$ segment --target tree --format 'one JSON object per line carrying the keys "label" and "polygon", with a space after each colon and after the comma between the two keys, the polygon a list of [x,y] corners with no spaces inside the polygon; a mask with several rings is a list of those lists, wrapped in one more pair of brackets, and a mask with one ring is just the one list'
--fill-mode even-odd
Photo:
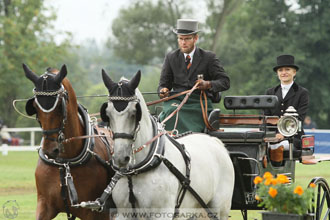
{"label": "tree", "polygon": [[236,11],[239,6],[241,6],[244,0],[225,0],[221,1],[217,0],[208,0],[206,1],[207,5],[208,13],[206,21],[206,28],[205,32],[206,34],[202,37],[207,39],[209,40],[205,40],[204,45],[212,51],[215,51],[218,45],[220,37],[222,37],[222,33],[228,17],[235,11]]}
{"label": "tree", "polygon": [[57,45],[54,40],[54,36],[51,33],[51,29],[50,22],[55,19],[54,13],[47,14],[46,12],[51,12],[44,7],[42,0],[27,0],[25,1],[13,0],[0,1],[0,51],[1,55],[0,64],[0,108],[1,116],[8,126],[15,126],[18,116],[12,107],[12,101],[19,97],[25,98],[32,95],[31,88],[33,87],[30,81],[24,77],[24,73],[22,69],[22,63],[26,63],[37,73],[43,73],[48,66],[60,67],[58,61],[62,60],[69,45],[67,41]]}
{"label": "tree", "polygon": [[297,52],[295,47],[290,43],[294,38],[294,32],[293,28],[296,21],[294,13],[289,10],[290,6],[286,4],[285,0],[271,1],[251,0],[243,3],[236,13],[229,16],[228,21],[224,27],[223,35],[219,45],[216,49],[217,54],[219,54],[225,64],[225,67],[228,71],[232,81],[230,92],[237,95],[249,95],[264,94],[266,88],[270,87],[278,83],[276,76],[272,69],[276,62],[276,57],[281,54],[286,53],[291,53],[300,57],[299,51]]}
{"label": "tree", "polygon": [[330,48],[330,2],[326,0],[315,0],[311,1],[307,0],[298,0],[299,8],[296,10],[298,18],[299,24],[296,28],[296,33],[295,46],[302,51],[300,68],[301,66],[301,72],[299,77],[304,85],[309,90],[310,100],[309,110],[308,114],[311,115],[312,119],[317,122],[319,128],[329,128],[330,120],[330,104],[329,100],[330,92],[329,87],[330,79],[330,75],[329,71],[330,67],[330,56],[329,52]]}
{"label": "tree", "polygon": [[[174,0],[165,1],[157,0],[155,4],[153,0],[147,0],[145,1],[135,1],[127,8],[121,10],[118,17],[113,22],[112,29],[115,39],[109,40],[109,45],[113,47],[116,55],[122,58],[127,62],[145,65],[146,64],[161,63],[166,53],[167,52],[177,47],[176,37],[171,30],[176,26],[176,20],[189,11],[189,9],[183,7],[184,5],[182,0],[172,1]],[[179,8],[180,3],[182,7]]]}

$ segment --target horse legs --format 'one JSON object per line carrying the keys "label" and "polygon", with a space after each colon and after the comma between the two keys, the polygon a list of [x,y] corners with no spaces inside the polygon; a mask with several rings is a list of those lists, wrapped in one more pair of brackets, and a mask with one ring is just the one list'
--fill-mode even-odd
{"label": "horse legs", "polygon": [[208,203],[208,206],[215,215],[221,220],[226,220],[229,218],[229,214],[231,206],[231,196],[230,199],[224,199],[226,195],[222,195],[222,197],[216,197]]}
{"label": "horse legs", "polygon": [[36,220],[50,220],[54,218],[55,218],[58,213],[58,212],[55,211],[53,207],[50,207],[50,206],[47,202],[42,199],[40,199],[38,198],[36,213]]}

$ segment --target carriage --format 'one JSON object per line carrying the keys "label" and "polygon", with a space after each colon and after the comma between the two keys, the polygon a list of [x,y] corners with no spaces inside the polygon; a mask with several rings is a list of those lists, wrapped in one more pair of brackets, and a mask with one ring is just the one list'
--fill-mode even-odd
{"label": "carriage", "polygon": [[[255,109],[260,110],[275,107],[277,100],[277,96],[270,96],[262,95],[260,96],[229,96],[224,98],[224,105],[226,109],[233,110],[234,114],[215,114],[219,117],[214,117],[210,119],[210,123],[223,129],[223,131],[208,131],[209,134],[222,140],[228,150],[235,169],[235,184],[232,205],[232,210],[241,210],[243,219],[247,220],[247,210],[253,210],[262,209],[256,199],[256,185],[252,182],[256,176],[261,176],[268,171],[274,175],[281,174],[288,176],[291,183],[295,182],[295,166],[297,162],[305,164],[315,164],[317,161],[314,156],[314,137],[311,135],[303,135],[301,138],[301,146],[294,146],[294,136],[301,130],[301,123],[297,118],[297,114],[293,109],[289,109],[281,119],[276,116],[267,116],[261,113],[257,115],[241,114],[236,114],[236,111],[248,110]],[[315,191],[314,206],[310,212],[313,219],[330,219],[329,215],[330,205],[330,194],[329,187],[325,179],[321,177],[315,177],[310,182],[317,185]],[[289,143],[289,148],[283,151],[283,161],[281,165],[274,164],[271,160],[269,146],[272,142],[276,142],[275,133],[274,128],[278,128],[281,134],[285,136]]]}
{"label": "carriage", "polygon": [[[148,204],[159,202],[159,207],[167,200],[145,200],[146,193],[155,189],[154,193],[165,196],[163,183],[155,187],[157,180],[171,182],[166,187],[177,190],[180,182],[182,188],[178,194],[175,210],[182,205],[188,207],[198,201],[209,214],[213,214],[197,191],[207,191],[203,185],[206,181],[201,180],[199,174],[195,168],[202,168],[194,163],[190,165],[190,160],[204,159],[203,163],[209,163],[218,166],[219,160],[227,160],[227,164],[223,164],[219,169],[209,169],[209,180],[219,185],[219,178],[226,178],[230,184],[221,183],[212,193],[217,196],[216,200],[209,198],[209,203],[227,209],[230,203],[232,209],[242,211],[243,219],[247,220],[247,210],[262,209],[255,197],[257,188],[253,181],[256,176],[262,175],[269,170],[273,175],[284,174],[294,183],[295,178],[295,166],[297,161],[307,164],[316,163],[317,160],[313,158],[314,150],[314,140],[312,136],[302,136],[301,146],[294,145],[294,136],[301,130],[301,124],[294,109],[288,109],[286,114],[280,118],[272,116],[240,114],[236,114],[237,110],[265,109],[274,107],[278,99],[274,96],[233,96],[224,98],[224,104],[227,109],[233,110],[234,114],[220,114],[220,109],[210,115],[209,123],[215,130],[205,129],[205,133],[210,135],[198,135],[190,140],[190,135],[181,134],[178,138],[182,138],[180,143],[169,137],[166,132],[156,133],[163,130],[149,113],[141,93],[136,89],[142,73],[138,72],[130,81],[114,83],[103,70],[102,74],[104,82],[110,93],[109,102],[102,105],[101,110],[102,121],[112,122],[112,140],[119,139],[121,151],[112,148],[112,168],[116,171],[115,175],[102,175],[111,180],[100,196],[102,186],[95,181],[94,188],[98,187],[98,195],[90,194],[90,198],[81,199],[81,190],[76,191],[75,186],[82,187],[78,182],[72,182],[70,167],[74,162],[65,158],[58,161],[56,156],[60,153],[57,147],[73,140],[84,139],[91,140],[105,135],[88,135],[64,139],[61,135],[66,119],[70,112],[66,113],[66,103],[71,105],[73,101],[67,102],[67,96],[74,97],[69,85],[61,86],[54,93],[54,88],[49,91],[42,86],[40,91],[35,92],[35,97],[27,102],[27,112],[34,114],[37,107],[47,114],[57,109],[59,115],[63,114],[64,119],[59,120],[60,129],[49,128],[43,131],[51,144],[47,145],[49,149],[41,148],[39,152],[40,157],[45,163],[49,162],[45,169],[51,169],[58,173],[52,166],[57,166],[64,170],[61,179],[62,191],[68,191],[69,197],[67,195],[61,206],[65,207],[67,214],[76,208],[80,210],[104,211],[106,205],[118,181],[119,191],[115,190],[113,196],[126,207],[130,203],[135,213],[137,199]],[[316,185],[315,190],[314,206],[310,211],[312,219],[329,219],[330,205],[330,190],[325,179],[318,177],[311,181]],[[275,142],[275,127],[286,137],[290,147],[283,152],[283,161],[281,165],[274,165],[271,160],[269,145]],[[58,76],[43,75],[39,78],[24,65],[25,74],[37,85],[44,82],[53,83],[47,79],[54,77],[57,88],[67,73],[63,66]],[[93,164],[104,172],[107,171],[98,165],[97,161],[107,167],[109,166],[110,151],[103,147],[104,160],[92,148],[85,151],[88,156],[87,163],[91,157]],[[42,97],[44,102],[49,100],[55,96],[57,97],[52,103],[50,110],[44,110],[36,98]],[[214,149],[203,159],[201,154],[205,154],[206,148],[198,148],[204,141],[210,141],[209,145],[213,145]],[[153,178],[150,186],[150,180],[134,179],[134,187],[139,193],[134,194],[132,179],[142,173],[144,177],[149,175]],[[190,146],[183,147],[182,143],[195,144],[194,152],[188,152]],[[75,174],[78,170],[74,167],[71,174],[85,178],[84,173]],[[85,219],[93,219],[94,212],[88,212]],[[151,169],[158,169],[162,174],[154,172],[144,174]],[[47,137],[60,131],[57,139]],[[39,182],[43,183],[45,175],[40,175]],[[228,210],[225,210],[220,217],[228,216]],[[184,198],[187,191],[191,193],[185,201]],[[139,142],[136,148],[131,147],[134,142]],[[54,159],[45,158],[56,153]],[[227,149],[229,156],[224,156],[226,151],[218,149]],[[176,150],[168,151],[171,146],[175,146]],[[56,182],[57,194],[61,190]],[[74,204],[72,200],[72,194],[76,194]],[[48,150],[52,153],[46,155],[42,153]],[[170,200],[177,196],[169,194]],[[131,128],[123,126],[132,124]],[[103,188],[106,180],[102,180]],[[224,202],[227,198],[233,200]],[[165,143],[170,146],[165,148]],[[130,161],[135,161],[131,166]],[[163,162],[163,167],[158,167]],[[80,124],[78,117],[76,122]],[[217,173],[220,169],[223,173]],[[104,215],[102,219],[108,219]],[[193,189],[190,184],[197,188]],[[73,115],[77,114],[75,109]],[[167,135],[167,139],[162,138]],[[78,167],[83,171],[83,167]],[[147,182],[149,187],[145,187]],[[185,171],[186,175],[181,174]]]}

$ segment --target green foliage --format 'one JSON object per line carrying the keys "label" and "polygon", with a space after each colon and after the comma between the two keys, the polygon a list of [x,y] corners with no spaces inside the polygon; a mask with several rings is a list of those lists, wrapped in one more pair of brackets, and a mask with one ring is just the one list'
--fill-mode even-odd
{"label": "green foliage", "polygon": [[175,1],[156,1],[146,0],[144,1],[135,1],[128,7],[121,10],[118,17],[113,22],[112,29],[115,39],[109,40],[109,46],[114,48],[116,55],[128,62],[133,63],[146,64],[159,63],[164,57],[165,53],[177,47],[176,36],[172,31],[176,24],[176,20],[181,17],[182,14],[187,13],[189,9],[183,1],[179,0]]}
{"label": "green foliage", "polygon": [[330,120],[330,102],[328,101],[330,94],[329,86],[330,76],[329,70],[330,66],[330,56],[329,52],[330,48],[330,2],[323,0],[317,1],[299,0],[300,5],[298,17],[299,24],[296,28],[296,33],[295,46],[302,51],[301,60],[301,74],[304,74],[301,78],[302,83],[308,88],[310,97],[310,104],[309,113],[313,120],[317,122],[319,128],[329,128]]}
{"label": "green foliage", "polygon": [[22,69],[22,63],[26,63],[34,71],[39,74],[44,72],[48,66],[56,67],[62,56],[66,54],[66,49],[69,45],[67,41],[57,45],[54,41],[54,37],[51,33],[49,22],[55,19],[55,14],[44,7],[42,0],[28,0],[24,1],[14,0],[0,1],[0,51],[1,55],[0,64],[0,95],[0,117],[4,119],[6,124],[10,127],[16,125],[17,114],[12,107],[11,102],[18,97],[28,97],[33,87],[30,81],[24,77],[24,73]]}
{"label": "green foliage", "polygon": [[266,88],[273,86],[278,82],[272,68],[275,64],[276,58],[279,54],[288,53],[293,53],[293,50],[288,42],[291,28],[294,22],[293,13],[288,10],[289,6],[286,5],[284,0],[276,1],[267,1],[254,0],[246,2],[232,15],[228,19],[223,36],[220,41],[222,42],[217,49],[217,53],[219,54],[225,64],[225,69],[229,72],[231,79],[231,88],[230,93],[238,95],[251,95],[264,94]]}
{"label": "green foliage", "polygon": [[[231,88],[225,94],[236,95],[252,95],[263,94],[267,88],[272,87],[280,83],[272,69],[276,62],[276,57],[282,54],[291,54],[295,56],[296,62],[300,68],[297,74],[296,82],[309,90],[310,100],[309,110],[308,114],[317,122],[319,128],[328,128],[330,121],[329,113],[330,111],[330,104],[328,101],[329,91],[328,87],[330,79],[328,71],[330,67],[329,59],[330,37],[330,5],[328,1],[313,1],[303,0],[297,1],[298,4],[295,9],[284,0],[272,1],[250,0],[244,2],[239,8],[226,19],[216,52],[219,56],[223,64],[231,79]],[[209,22],[210,26],[216,24]]]}

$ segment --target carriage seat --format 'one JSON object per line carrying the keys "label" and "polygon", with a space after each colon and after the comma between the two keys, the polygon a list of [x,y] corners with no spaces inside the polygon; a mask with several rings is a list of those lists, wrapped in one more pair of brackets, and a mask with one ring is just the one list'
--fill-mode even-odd
{"label": "carriage seat", "polygon": [[[265,136],[265,132],[261,131],[260,132],[252,131],[254,132],[249,131],[243,132],[232,132],[214,131],[210,131],[206,129],[206,133],[207,133],[212,136],[216,137],[220,139],[224,142],[245,142],[243,143],[251,142],[255,143],[256,142],[262,142],[262,141]],[[220,125],[219,120],[220,113],[220,109],[214,109],[210,114],[208,119],[211,126],[216,129],[219,129]]]}
{"label": "carriage seat", "polygon": [[209,131],[208,134],[212,136],[216,137],[222,140],[223,142],[228,143],[256,143],[263,142],[263,141],[265,137],[265,132],[261,131],[256,131],[250,132],[252,131],[240,132],[229,132],[213,131]]}

